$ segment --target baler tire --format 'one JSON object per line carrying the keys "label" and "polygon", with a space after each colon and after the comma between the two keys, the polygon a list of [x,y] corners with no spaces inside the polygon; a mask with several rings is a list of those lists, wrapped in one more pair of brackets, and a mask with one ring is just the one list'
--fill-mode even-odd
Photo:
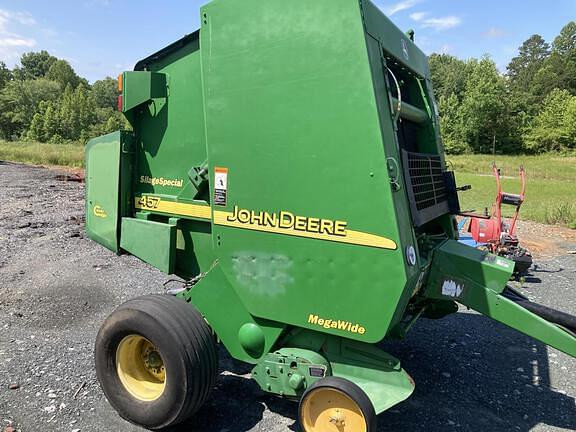
{"label": "baler tire", "polygon": [[[97,376],[103,391],[113,408],[126,420],[149,429],[157,430],[181,423],[193,415],[203,405],[215,383],[218,370],[218,358],[215,338],[203,317],[193,306],[178,298],[166,295],[149,295],[130,300],[118,307],[104,322],[98,333],[95,344],[95,359]],[[145,356],[144,364],[149,374],[151,349],[156,349],[165,374],[163,378],[152,373],[143,378],[143,372],[132,374],[126,372],[134,369],[133,364]],[[129,356],[125,357],[125,345],[144,344],[131,348],[136,354],[128,352]],[[142,351],[142,346],[148,347],[145,355]],[[123,360],[132,357],[134,361]]]}
{"label": "baler tire", "polygon": [[[322,391],[327,392],[327,396],[332,400],[328,402],[327,407],[317,417],[323,416],[325,418],[329,408],[331,413],[337,409],[341,412],[351,411],[349,408],[342,409],[335,400],[344,397],[355,406],[352,411],[360,411],[363,422],[363,427],[359,429],[354,427],[350,420],[346,426],[346,417],[343,418],[344,423],[337,428],[343,432],[376,432],[377,428],[377,419],[373,404],[363,390],[353,382],[343,378],[331,376],[317,381],[304,392],[300,400],[298,410],[298,416],[300,427],[303,432],[315,432],[327,430],[322,424],[316,426],[316,419],[311,419],[313,416],[310,405],[316,405],[315,411],[318,411],[319,401],[314,402],[309,401],[315,394]],[[358,413],[352,414],[358,417]],[[330,419],[336,421],[337,423],[338,419]]]}

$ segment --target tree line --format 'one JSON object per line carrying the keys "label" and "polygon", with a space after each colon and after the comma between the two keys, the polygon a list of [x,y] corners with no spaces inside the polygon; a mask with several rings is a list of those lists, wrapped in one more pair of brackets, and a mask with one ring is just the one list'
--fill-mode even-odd
{"label": "tree line", "polygon": [[531,36],[520,46],[518,55],[511,60],[504,74],[499,72],[494,61],[487,56],[477,59],[462,60],[448,54],[432,54],[429,59],[434,89],[441,118],[441,132],[446,150],[450,153],[497,153],[504,154],[519,153],[572,152],[576,150],[576,22],[572,21],[562,28],[561,32],[550,44],[537,34]]}
{"label": "tree line", "polygon": [[6,140],[29,140],[54,143],[75,142],[84,142],[89,138],[127,127],[125,119],[117,110],[117,80],[109,77],[90,85],[87,80],[79,76],[66,60],[56,58],[45,51],[25,53],[21,58],[20,65],[11,70],[7,68],[5,62],[0,62],[0,137]]}
{"label": "tree line", "polygon": [[[509,62],[505,73],[500,73],[493,60],[487,56],[477,59],[463,60],[447,54],[432,54],[429,59],[433,85],[441,120],[441,133],[447,153],[498,153],[502,154],[576,151],[576,22],[572,21],[565,26],[551,44],[535,33],[520,46],[518,55]],[[0,137],[7,140],[31,140],[54,143],[71,142],[83,142],[92,137],[130,126],[117,110],[117,80],[107,77],[90,85],[86,79],[79,77],[68,62],[42,51],[23,54],[20,65],[11,70],[0,61]]]}

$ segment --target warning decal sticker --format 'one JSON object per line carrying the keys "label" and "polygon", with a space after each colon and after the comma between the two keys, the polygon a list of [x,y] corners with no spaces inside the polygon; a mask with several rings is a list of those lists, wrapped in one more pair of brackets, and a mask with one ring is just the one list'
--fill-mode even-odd
{"label": "warning decal sticker", "polygon": [[214,187],[214,205],[222,206],[226,206],[227,202],[227,183],[228,169],[221,167],[215,167],[214,180],[215,178]]}

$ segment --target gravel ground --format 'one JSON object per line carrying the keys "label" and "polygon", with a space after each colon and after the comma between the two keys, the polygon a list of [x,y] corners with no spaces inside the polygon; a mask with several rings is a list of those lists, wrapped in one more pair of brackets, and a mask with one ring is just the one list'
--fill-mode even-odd
{"label": "gravel ground", "polygon": [[[0,162],[0,430],[79,432],[110,430],[131,432],[143,430],[123,421],[109,406],[98,386],[93,367],[93,344],[100,322],[121,302],[138,295],[161,291],[166,276],[130,256],[117,256],[85,238],[83,230],[83,184],[55,180],[55,171]],[[410,399],[379,416],[380,431],[553,431],[576,430],[576,360],[477,314],[464,311],[439,321],[420,320],[404,342],[383,344],[385,348],[403,360],[403,365],[417,383],[416,391]],[[249,378],[250,368],[233,360],[221,348],[219,380],[210,400],[190,423],[178,431],[258,431],[277,432],[298,430],[294,420],[297,408],[293,403],[265,395]],[[576,256],[567,254],[567,249],[576,249],[569,236],[553,254],[544,254],[521,289],[534,300],[576,314]],[[530,224],[531,230],[539,229],[542,237],[549,237],[547,227]]]}

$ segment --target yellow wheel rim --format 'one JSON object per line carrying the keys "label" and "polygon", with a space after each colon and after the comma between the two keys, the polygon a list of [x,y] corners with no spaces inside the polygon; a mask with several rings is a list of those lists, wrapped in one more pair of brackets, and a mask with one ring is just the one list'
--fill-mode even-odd
{"label": "yellow wheel rim", "polygon": [[164,362],[157,348],[147,339],[139,335],[130,335],[123,338],[118,347],[116,353],[116,364],[118,377],[125,388],[133,397],[142,401],[152,401],[157,399],[163,394],[166,383],[166,374]]}
{"label": "yellow wheel rim", "polygon": [[330,388],[318,388],[309,393],[302,402],[301,414],[302,418],[302,424],[306,432],[367,432],[367,427],[366,420],[360,408],[356,402],[346,394],[336,389]]}

